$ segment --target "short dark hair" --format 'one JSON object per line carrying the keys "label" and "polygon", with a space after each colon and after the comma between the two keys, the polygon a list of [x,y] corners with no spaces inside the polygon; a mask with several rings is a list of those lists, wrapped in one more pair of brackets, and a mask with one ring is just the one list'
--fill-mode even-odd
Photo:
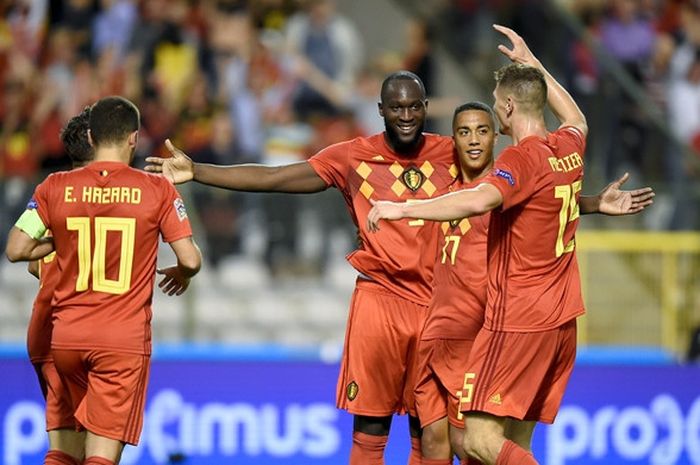
{"label": "short dark hair", "polygon": [[62,129],[60,133],[60,138],[66,151],[74,166],[81,166],[86,164],[92,160],[94,156],[94,149],[90,144],[87,136],[87,132],[89,127],[90,107],[85,107],[81,113],[71,118],[68,122]]}
{"label": "short dark hair", "polygon": [[517,63],[512,63],[502,67],[494,73],[498,88],[505,89],[513,94],[516,101],[522,105],[526,111],[543,111],[547,101],[547,87],[544,75],[540,70],[534,67]]}
{"label": "short dark hair", "polygon": [[119,96],[112,96],[99,99],[91,108],[89,120],[89,127],[92,141],[95,146],[113,144],[122,142],[133,132],[138,130],[140,126],[139,120],[140,116],[138,109],[131,101]]}
{"label": "short dark hair", "polygon": [[488,114],[492,124],[492,127],[495,131],[496,127],[496,117],[492,108],[486,104],[482,102],[478,101],[471,101],[466,103],[462,104],[456,108],[453,115],[452,123],[454,127],[454,125],[458,115],[463,112],[467,111],[472,110],[482,111]]}
{"label": "short dark hair", "polygon": [[380,96],[382,101],[385,100],[385,96],[389,86],[395,81],[402,80],[409,80],[414,81],[418,84],[424,100],[427,98],[426,94],[426,90],[424,84],[420,78],[414,73],[405,70],[401,70],[393,73],[386,77],[382,83]]}

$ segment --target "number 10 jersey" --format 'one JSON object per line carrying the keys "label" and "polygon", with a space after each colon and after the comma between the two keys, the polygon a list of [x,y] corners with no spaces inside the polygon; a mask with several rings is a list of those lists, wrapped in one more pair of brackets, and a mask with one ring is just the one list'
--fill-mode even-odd
{"label": "number 10 jersey", "polygon": [[54,173],[38,186],[27,209],[35,208],[44,226],[52,230],[56,252],[56,272],[60,274],[52,301],[54,326],[51,347],[61,349],[101,349],[140,354],[151,354],[151,307],[159,234],[169,243],[192,235],[184,204],[174,187],[164,178],[146,173],[117,162],[94,162],[86,167],[68,172]]}

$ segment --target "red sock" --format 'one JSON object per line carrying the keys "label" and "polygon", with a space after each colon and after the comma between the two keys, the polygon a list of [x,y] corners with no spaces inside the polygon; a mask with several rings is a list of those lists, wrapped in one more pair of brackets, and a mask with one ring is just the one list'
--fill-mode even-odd
{"label": "red sock", "polygon": [[408,465],[421,465],[422,456],[421,449],[421,442],[420,438],[415,437],[411,437],[410,442],[411,440],[411,449],[408,462]]}
{"label": "red sock", "polygon": [[503,445],[496,461],[495,465],[538,465],[538,464],[533,455],[510,440],[506,440]]}
{"label": "red sock", "polygon": [[422,458],[420,465],[452,465],[454,460],[450,459],[434,459]]}
{"label": "red sock", "polygon": [[93,456],[86,458],[82,465],[116,465],[116,462],[110,461],[109,459],[102,457],[96,456]]}
{"label": "red sock", "polygon": [[[377,436],[359,432],[353,432],[353,442],[350,453],[349,465],[384,465],[384,450],[387,444],[388,436]],[[83,465],[89,465],[87,463]]]}
{"label": "red sock", "polygon": [[82,462],[76,458],[62,451],[58,450],[50,450],[46,453],[44,461],[44,465],[81,465]]}

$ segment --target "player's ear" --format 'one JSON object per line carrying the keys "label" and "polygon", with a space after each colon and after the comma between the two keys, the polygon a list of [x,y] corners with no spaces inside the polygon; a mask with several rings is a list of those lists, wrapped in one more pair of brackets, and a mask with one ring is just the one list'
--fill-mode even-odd
{"label": "player's ear", "polygon": [[514,102],[511,96],[507,97],[506,102],[505,108],[508,116],[510,116],[512,113],[514,109]]}
{"label": "player's ear", "polygon": [[129,146],[134,147],[137,145],[138,139],[138,130],[137,130],[129,134],[128,140]]}
{"label": "player's ear", "polygon": [[89,129],[87,129],[87,138],[88,142],[91,147],[94,147],[94,143],[91,134],[91,130]]}
{"label": "player's ear", "polygon": [[382,103],[380,102],[377,103],[378,107],[378,110],[379,114],[382,118],[384,117],[384,113]]}

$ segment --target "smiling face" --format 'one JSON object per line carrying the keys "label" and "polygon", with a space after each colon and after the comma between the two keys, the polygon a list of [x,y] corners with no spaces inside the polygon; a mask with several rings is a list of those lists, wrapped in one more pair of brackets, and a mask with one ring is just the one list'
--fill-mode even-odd
{"label": "smiling face", "polygon": [[464,181],[470,182],[486,174],[492,165],[493,159],[493,151],[496,139],[495,122],[489,112],[478,109],[467,109],[457,114],[454,119],[453,126],[453,137]]}
{"label": "smiling face", "polygon": [[422,140],[422,135],[427,109],[427,101],[423,89],[417,81],[410,79],[395,79],[384,88],[379,105],[379,112],[384,120],[387,139],[393,150],[399,153],[408,153],[416,149]]}

